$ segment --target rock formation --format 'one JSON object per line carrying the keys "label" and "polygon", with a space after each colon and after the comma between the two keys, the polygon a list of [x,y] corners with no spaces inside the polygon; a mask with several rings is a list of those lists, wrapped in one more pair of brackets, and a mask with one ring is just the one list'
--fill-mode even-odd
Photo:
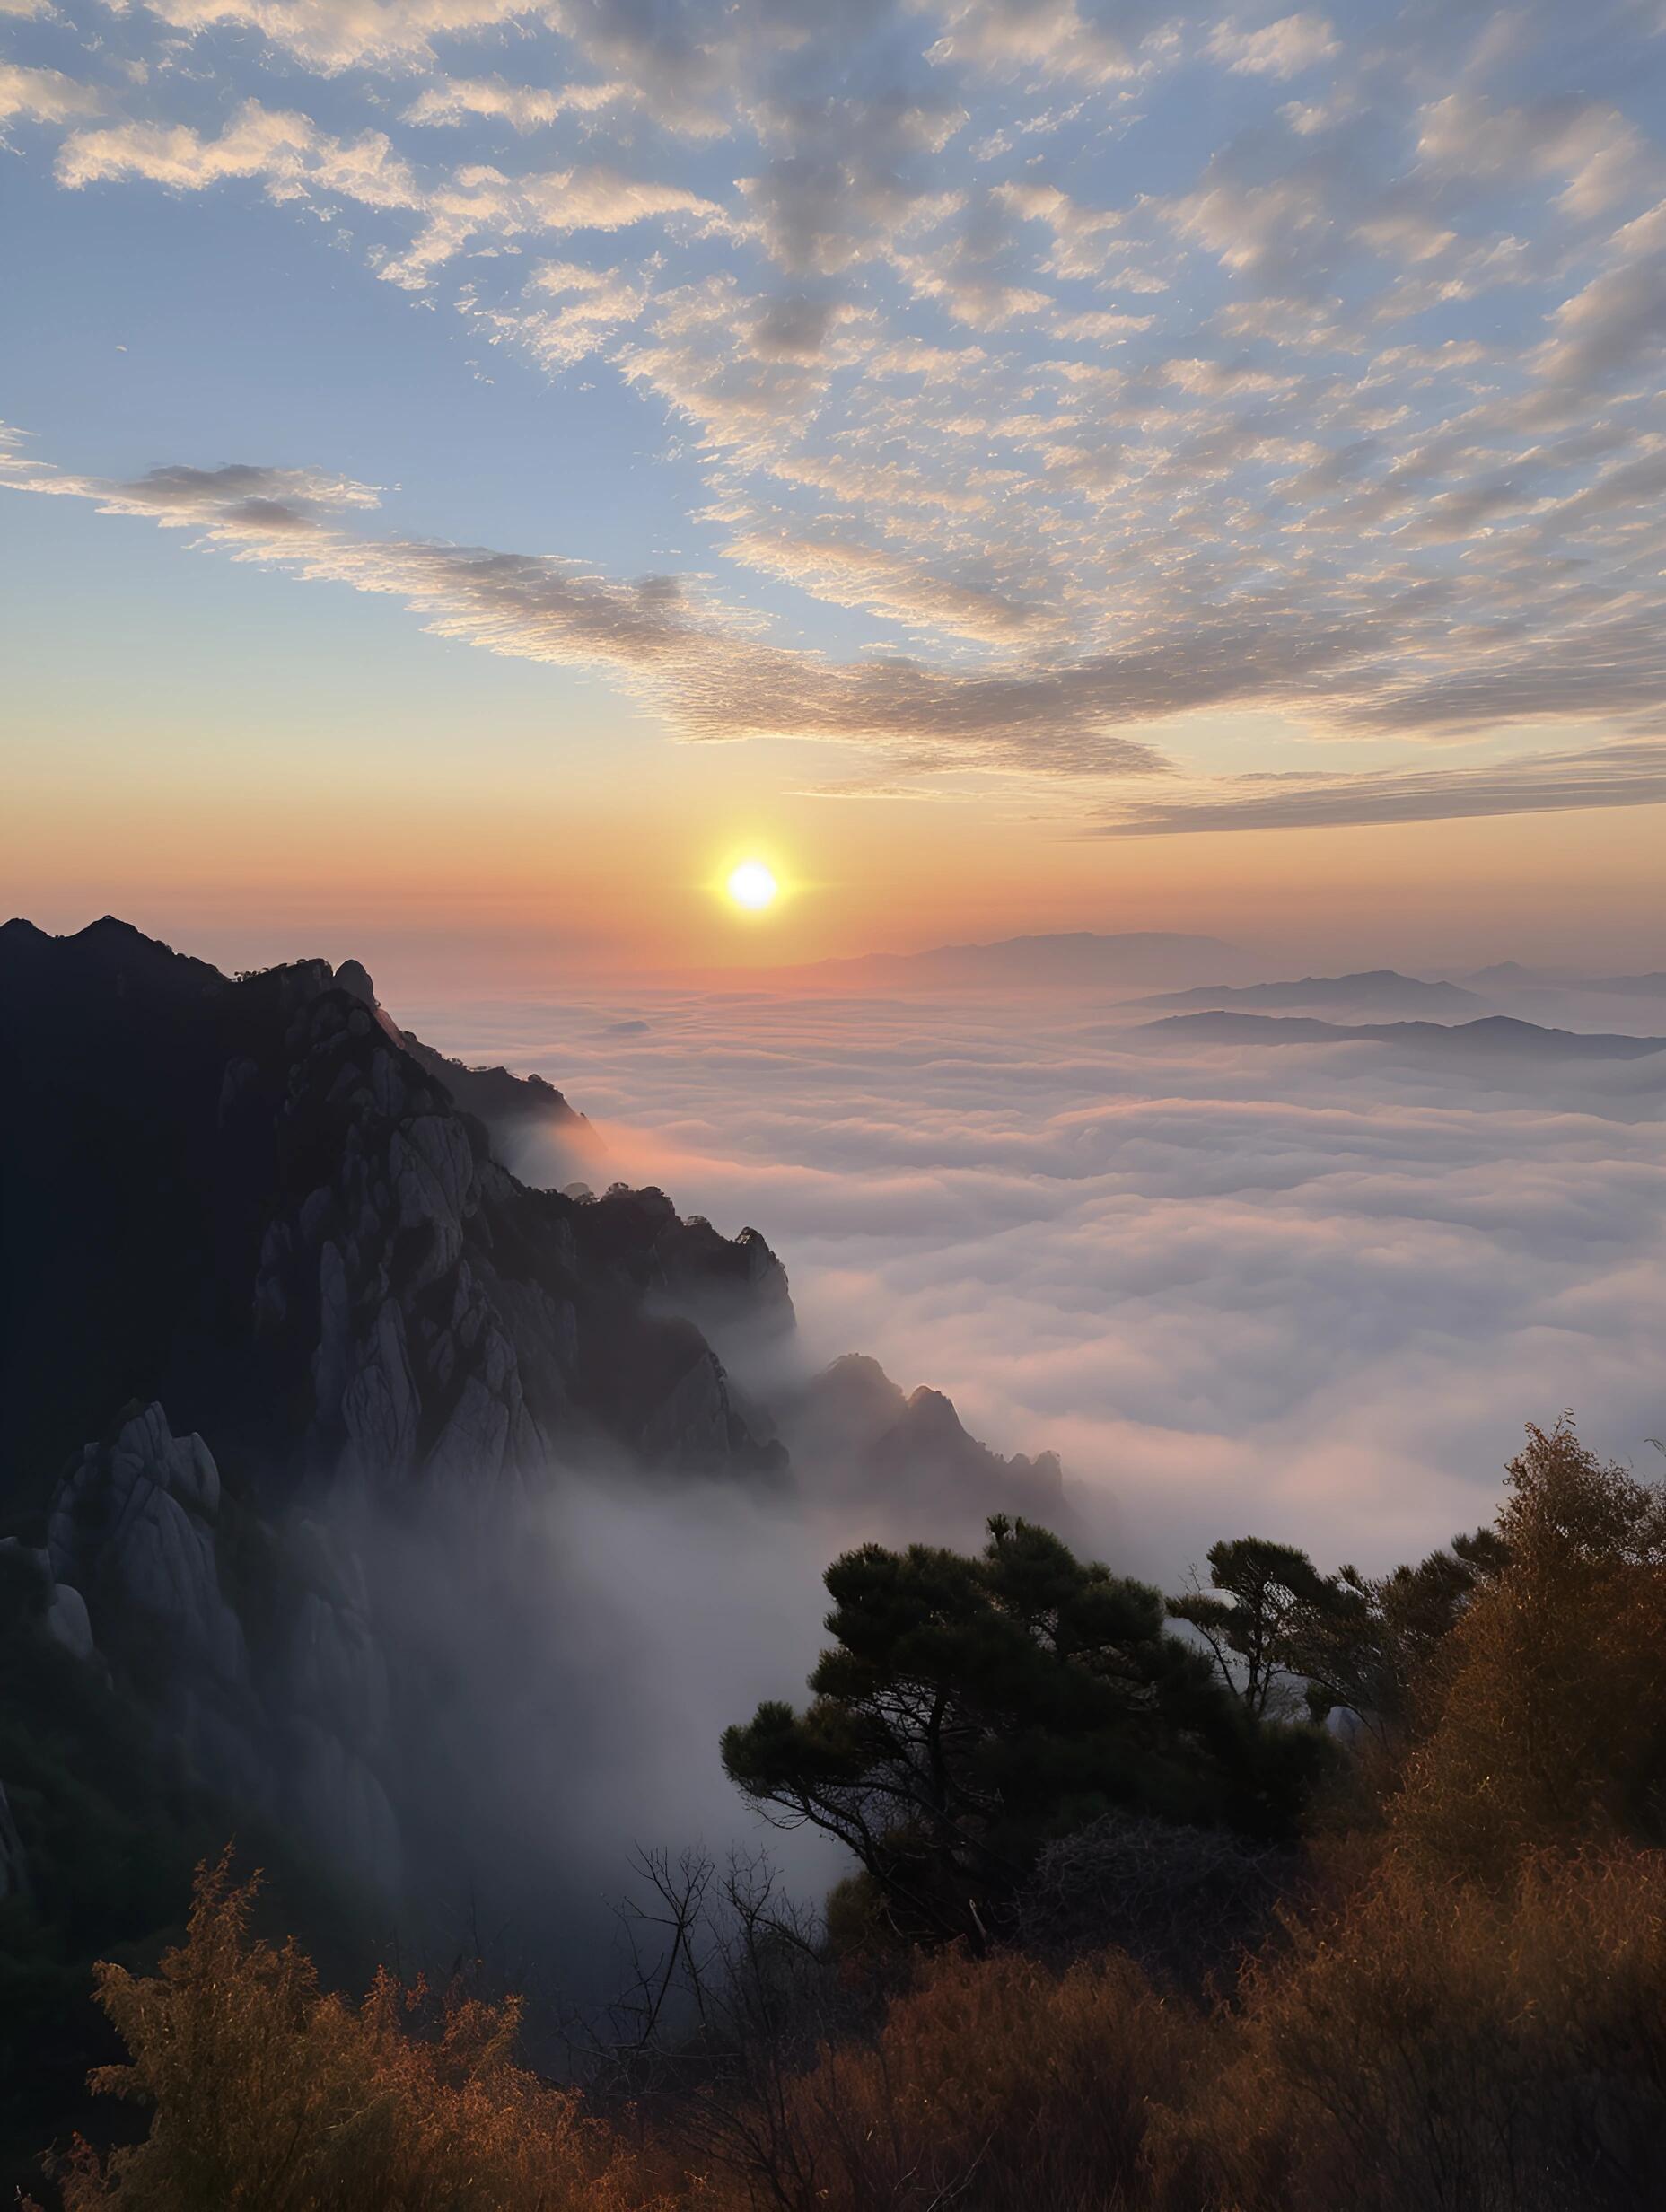
{"label": "rock formation", "polygon": [[29,1888],[27,1861],[23,1846],[10,1809],[4,1786],[0,1786],[0,1902],[26,1894]]}
{"label": "rock formation", "polygon": [[906,1395],[872,1356],[847,1354],[781,1402],[780,1418],[795,1461],[818,1488],[872,1502],[898,1528],[909,1535],[977,1540],[988,1514],[1014,1511],[1061,1530],[1069,1523],[1060,1462],[1053,1453],[1003,1458],[968,1433],[948,1397],[925,1386]]}
{"label": "rock formation", "polygon": [[[872,1361],[849,1360],[766,1408],[736,1390],[717,1346],[746,1344],[762,1373],[783,1373],[794,1317],[785,1268],[756,1229],[728,1239],[656,1190],[533,1188],[504,1164],[507,1137],[532,1127],[594,1148],[588,1123],[542,1078],[462,1067],[399,1028],[359,963],[311,961],[228,978],[110,918],[62,940],[15,921],[0,929],[0,1023],[10,1057],[0,1091],[0,1157],[7,1169],[4,1349],[7,1471],[0,1479],[0,1592],[17,1594],[16,1681],[64,1709],[49,1725],[68,1753],[24,1760],[37,1781],[0,1798],[0,1900],[27,1888],[36,1846],[78,1819],[74,1768],[120,1736],[137,1761],[111,1778],[101,1830],[118,1853],[167,1800],[182,1853],[196,1805],[211,1840],[241,1816],[364,1894],[394,1897],[459,1767],[430,1725],[445,1671],[492,1606],[507,1641],[548,1602],[535,1567],[516,1582],[504,1539],[574,1466],[628,1480],[738,1483],[778,1497],[793,1478],[783,1433],[799,1453],[802,1479],[961,1534],[995,1508],[1059,1517],[1058,1462],[999,1458],[966,1434],[948,1400],[928,1390],[907,1399]],[[412,1531],[442,1561],[461,1643],[430,1635],[393,1557]]]}
{"label": "rock formation", "polygon": [[[142,1688],[159,1754],[223,1798],[293,1829],[300,1839],[358,1883],[391,1893],[402,1866],[398,1824],[382,1777],[393,1759],[387,1660],[371,1620],[359,1561],[318,1524],[303,1521],[284,1539],[226,1505],[215,1461],[200,1436],[175,1437],[159,1404],[131,1410],[105,1442],[86,1446],[54,1491],[47,1546],[35,1556],[48,1582],[46,1628],[81,1656]],[[230,1565],[241,1554],[242,1593]]]}
{"label": "rock formation", "polygon": [[[5,1394],[15,1446],[38,1483],[130,1400],[159,1400],[268,1500],[354,1484],[432,1493],[465,1484],[478,1496],[532,1478],[560,1459],[612,1450],[682,1471],[778,1476],[784,1455],[753,1435],[730,1399],[723,1370],[687,1312],[708,1295],[790,1321],[785,1274],[755,1231],[731,1245],[704,1224],[682,1224],[663,1193],[616,1191],[595,1202],[525,1186],[495,1157],[487,1128],[434,1071],[452,1065],[405,1037],[381,1013],[362,968],[309,961],[230,980],[112,921],[58,940],[14,921],[0,932],[0,1004],[17,1063],[4,1093],[7,1160],[29,1162],[6,1244],[7,1288],[24,1326],[8,1339]],[[557,1093],[495,1070],[481,1079],[495,1098],[517,1085],[559,1121],[580,1122]]]}

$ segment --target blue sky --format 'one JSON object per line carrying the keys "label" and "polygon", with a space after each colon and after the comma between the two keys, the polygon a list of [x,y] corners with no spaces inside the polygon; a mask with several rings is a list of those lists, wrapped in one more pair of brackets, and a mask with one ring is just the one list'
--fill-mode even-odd
{"label": "blue sky", "polygon": [[[311,701],[366,747],[453,744],[471,716],[509,762],[557,725],[575,758],[648,759],[663,740],[746,739],[770,788],[955,800],[1045,814],[1112,838],[1653,804],[1666,798],[1662,347],[1666,340],[1665,13],[1656,4],[1203,9],[1066,0],[158,0],[122,6],[0,0],[7,315],[0,411],[13,426],[3,577],[19,628],[14,669],[36,750],[107,716],[188,749],[233,698],[243,733],[305,742]],[[413,651],[414,624],[452,643]]]}

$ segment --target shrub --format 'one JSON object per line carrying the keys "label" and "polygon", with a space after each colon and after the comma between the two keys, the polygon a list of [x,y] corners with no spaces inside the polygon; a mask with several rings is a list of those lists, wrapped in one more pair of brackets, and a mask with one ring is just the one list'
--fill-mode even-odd
{"label": "shrub", "polygon": [[1134,1962],[1112,1952],[1057,1975],[1013,1953],[980,1961],[953,1952],[935,1958],[871,2041],[831,2048],[788,2089],[786,2147],[747,2175],[749,2206],[776,2205],[793,2212],[918,2212],[950,2204],[990,2212],[1130,2212],[1148,2203],[1147,2137],[1153,2112],[1165,2102],[1180,2102],[1212,2042],[1206,2022],[1182,2000],[1159,1996]]}
{"label": "shrub", "polygon": [[1197,1989],[1214,1980],[1229,1983],[1240,1958],[1268,1933],[1278,1908],[1297,1883],[1301,1863],[1294,1852],[1251,1846],[1223,1830],[1179,1827],[1110,1813],[1047,1847],[1018,1899],[1011,1924],[1016,1941],[1030,1954],[1062,1962],[1115,1946],[1155,1977]]}
{"label": "shrub", "polygon": [[153,2106],[147,2140],[103,2157],[80,2144],[60,2176],[66,2212],[116,2207],[150,2212],[646,2212],[652,2201],[615,2137],[582,2113],[577,2097],[543,2084],[514,2062],[518,2008],[406,1990],[382,1973],[360,2006],[320,1990],[312,1965],[292,1942],[280,1948],[249,1938],[248,1920],[254,1884],[236,1885],[225,1860],[200,1873],[186,1941],[145,1979],[108,1964],[99,1970],[99,1999],[128,2047],[130,2064],[101,2069],[94,2086]]}
{"label": "shrub", "polygon": [[[1052,1540],[1002,1528],[981,1564],[933,1552],[853,1554],[834,1574],[839,1637],[809,1717],[771,1707],[729,1741],[730,1761],[755,1793],[859,1805],[917,1746],[874,1734],[897,1684],[934,1683],[921,1741],[960,1762],[940,1808],[969,1851],[993,1833],[1032,1874],[977,1936],[1016,1935],[1043,1957],[953,1942],[912,1950],[888,1851],[837,1895],[831,1952],[758,1870],[650,1858],[667,1958],[644,1962],[618,2063],[592,2077],[591,2106],[516,2064],[517,2010],[376,1980],[361,2006],[322,1992],[304,1954],[250,1939],[249,1886],[202,1871],[186,1941],[149,1978],[102,1966],[99,1997],[131,2056],[94,2083],[153,2107],[146,2142],[101,2156],[81,2146],[61,2178],[74,2212],[1627,2212],[1660,2202],[1666,2160],[1666,1497],[1587,1453],[1568,1425],[1530,1432],[1496,1527],[1323,1611],[1355,1638],[1347,1663],[1377,1701],[1358,1787],[1305,1858],[1060,1791],[1074,1736],[1041,1722],[1085,1716],[1095,1760],[1113,1738],[1153,1761],[1218,1742],[1302,1746],[1302,1731],[1265,1730],[1162,1641],[1153,1596],[1080,1567]],[[1287,1605],[1241,1545],[1221,1568],[1222,1604]]]}
{"label": "shrub", "polygon": [[1394,1861],[1358,1896],[1296,1933],[1288,1953],[1250,1970],[1227,2063],[1186,2109],[1160,2116],[1152,2152],[1166,2208],[1214,2212],[1627,2212],[1655,2201],[1666,2161],[1666,1856],[1648,1851],[1530,1857],[1506,1892],[1424,1879],[1415,1865]]}

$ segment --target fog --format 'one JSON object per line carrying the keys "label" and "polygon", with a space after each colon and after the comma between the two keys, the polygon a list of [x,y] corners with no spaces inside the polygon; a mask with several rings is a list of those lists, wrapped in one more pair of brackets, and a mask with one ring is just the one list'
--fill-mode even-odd
{"label": "fog", "polygon": [[398,1769],[390,1779],[407,1856],[398,1939],[404,1960],[443,1979],[460,1958],[480,1956],[489,1976],[530,1995],[540,2037],[570,2008],[590,2012],[622,1988],[617,1908],[640,1889],[632,1858],[647,1850],[755,1853],[764,1847],[796,1892],[816,1899],[846,1870],[835,1848],[814,1833],[781,1836],[750,1813],[722,1772],[717,1737],[766,1696],[792,1694],[814,1660],[825,1604],[819,1573],[845,1534],[823,1516],[719,1481],[662,1484],[619,1466],[564,1469],[548,1489],[498,1498],[489,1513],[402,1514],[364,1505],[344,1508],[342,1532],[365,1562],[395,1690]]}
{"label": "fog", "polygon": [[1057,1449],[1084,1517],[1135,1570],[1171,1580],[1218,1535],[1251,1529],[1302,1540],[1320,1559],[1381,1567],[1488,1514],[1523,1423],[1574,1406],[1594,1444],[1635,1458],[1666,1422],[1660,1347],[1666,1314],[1666,1057],[1628,1062],[1422,1058],[1373,1044],[1224,1049],[1143,1028],[1149,1010],[1057,993],[1030,1000],[820,998],[665,993],[620,999],[425,1005],[407,1017],[446,1049],[542,1069],[599,1123],[614,1177],[654,1181],[727,1231],[758,1226],[788,1266],[807,1359],[871,1350],[906,1388],[926,1382],[951,1395],[968,1426],[1002,1452]]}

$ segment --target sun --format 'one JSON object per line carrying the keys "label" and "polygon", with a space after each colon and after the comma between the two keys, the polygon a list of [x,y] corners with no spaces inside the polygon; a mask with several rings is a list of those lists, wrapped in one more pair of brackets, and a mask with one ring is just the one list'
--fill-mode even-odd
{"label": "sun", "polygon": [[749,860],[737,866],[727,878],[726,888],[729,896],[738,905],[750,911],[760,912],[767,908],[777,897],[778,884],[773,873],[759,860]]}

